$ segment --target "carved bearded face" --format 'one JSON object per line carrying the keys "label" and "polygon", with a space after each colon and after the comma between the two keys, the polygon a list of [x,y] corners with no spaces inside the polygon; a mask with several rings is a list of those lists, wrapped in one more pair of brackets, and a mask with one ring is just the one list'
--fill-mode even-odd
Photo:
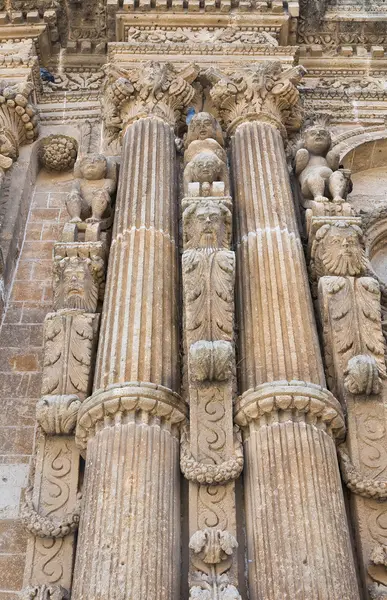
{"label": "carved bearded face", "polygon": [[106,159],[103,155],[93,154],[89,155],[82,159],[80,166],[82,177],[88,180],[98,180],[106,178],[107,168],[107,163]]}
{"label": "carved bearded face", "polygon": [[231,214],[227,207],[212,200],[208,200],[188,207],[184,212],[183,216],[186,245],[187,248],[218,248],[227,247],[231,233]]}
{"label": "carved bearded face", "polygon": [[304,136],[304,143],[307,150],[313,154],[318,155],[325,156],[329,150],[332,142],[330,132],[324,127],[310,127],[305,131]]}
{"label": "carved bearded face", "polygon": [[222,163],[218,157],[212,152],[200,152],[191,162],[191,180],[196,182],[203,183],[207,182],[211,184],[215,181],[219,180],[222,170]]}
{"label": "carved bearded face", "polygon": [[68,257],[58,260],[55,265],[54,294],[54,301],[56,309],[63,308],[85,309],[89,312],[94,312],[97,306],[98,294],[98,284],[93,276],[91,260],[87,258],[71,257]]}
{"label": "carved bearded face", "polygon": [[334,225],[324,225],[318,232],[317,236],[320,240],[317,245],[316,256],[316,267],[321,275],[352,276],[356,276],[363,273],[366,265],[366,260],[364,251],[361,241],[361,230],[357,227],[345,224],[337,223]]}

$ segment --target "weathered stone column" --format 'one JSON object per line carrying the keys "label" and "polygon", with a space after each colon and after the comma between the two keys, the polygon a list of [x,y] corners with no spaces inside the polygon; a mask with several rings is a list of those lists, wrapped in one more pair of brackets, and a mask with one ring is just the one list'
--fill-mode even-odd
{"label": "weathered stone column", "polygon": [[[85,402],[79,414],[77,429],[78,444],[86,450],[86,465],[83,509],[81,519],[72,597],[78,600],[95,599],[177,600],[179,596],[180,552],[179,461],[179,424],[185,419],[185,406],[177,393],[179,389],[177,202],[175,190],[175,146],[171,115],[192,98],[193,90],[183,78],[176,76],[171,67],[150,64],[131,82],[122,79],[112,84],[111,96],[114,100],[114,86],[123,85],[129,91],[127,104],[120,103],[120,120],[125,120],[129,114],[137,120],[127,126],[123,139],[121,172],[117,198],[115,220],[93,395]],[[176,95],[170,94],[170,87],[175,84]]]}
{"label": "weathered stone column", "polygon": [[254,600],[302,600],[352,600],[359,598],[337,461],[334,438],[343,436],[344,424],[339,402],[324,388],[325,382],[300,239],[298,234],[281,135],[284,131],[285,114],[289,123],[295,116],[298,94],[294,85],[300,75],[295,69],[282,73],[280,63],[267,63],[238,72],[234,78],[220,78],[212,90],[212,96],[232,136],[232,148],[236,229],[237,293],[237,316],[239,320],[239,383],[241,395],[235,407],[235,420],[244,429],[246,514],[250,597]]}

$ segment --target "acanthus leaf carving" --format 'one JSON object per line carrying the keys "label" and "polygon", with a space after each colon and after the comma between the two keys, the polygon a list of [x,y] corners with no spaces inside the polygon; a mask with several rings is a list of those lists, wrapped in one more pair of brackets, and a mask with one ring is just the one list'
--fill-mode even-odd
{"label": "acanthus leaf carving", "polygon": [[301,67],[296,67],[283,71],[280,61],[266,61],[261,63],[247,66],[229,75],[220,73],[212,69],[207,71],[207,77],[213,85],[210,91],[211,98],[229,132],[232,133],[239,124],[245,121],[260,120],[270,123],[280,130],[282,134],[286,137],[286,126],[293,128],[300,127],[301,121],[296,116],[296,110],[299,100],[299,93],[296,86],[301,80],[305,70]]}
{"label": "acanthus leaf carving", "polygon": [[236,587],[231,584],[227,572],[230,568],[233,552],[238,546],[237,542],[233,535],[226,530],[222,530],[214,528],[208,528],[195,532],[191,537],[189,546],[193,554],[192,562],[199,569],[190,576],[190,600],[198,599],[203,600],[242,600]]}
{"label": "acanthus leaf carving", "polygon": [[70,596],[69,592],[61,586],[51,585],[41,584],[43,585],[29,586],[23,589],[21,594],[22,600],[69,600]]}
{"label": "acanthus leaf carving", "polygon": [[126,70],[109,64],[104,68],[108,76],[104,95],[102,99],[103,115],[108,142],[112,142],[118,138],[121,131],[133,121],[143,117],[156,116],[168,122],[173,127],[179,121],[182,112],[192,100],[195,93],[194,88],[190,85],[199,72],[196,66],[190,65],[180,72],[170,63],[163,64],[155,61],[149,61],[137,69]]}

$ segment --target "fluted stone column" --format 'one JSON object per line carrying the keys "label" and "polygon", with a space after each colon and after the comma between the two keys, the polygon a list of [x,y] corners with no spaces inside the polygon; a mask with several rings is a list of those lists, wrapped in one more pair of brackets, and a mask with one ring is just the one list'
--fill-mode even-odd
{"label": "fluted stone column", "polygon": [[[174,128],[159,114],[168,100],[168,88],[172,80],[171,71],[162,71],[158,64],[149,67],[141,98],[135,94],[127,113],[141,118],[128,126],[123,139],[122,160],[98,355],[93,394],[80,409],[77,428],[77,443],[86,450],[86,464],[83,509],[81,519],[72,598],[76,600],[128,600],[179,600],[180,568],[179,425],[186,416],[185,405],[177,394],[179,390],[177,201],[176,194]],[[154,87],[159,84],[163,76],[163,103],[155,104]],[[126,89],[131,89],[130,82],[126,80]],[[148,90],[149,103],[144,102]]]}
{"label": "fluted stone column", "polygon": [[[340,405],[326,389],[322,364],[301,244],[298,233],[281,134],[284,128],[280,118],[286,109],[288,115],[297,102],[296,70],[282,73],[279,65],[272,64],[249,68],[238,74],[237,85],[224,87],[225,78],[221,79],[212,90],[213,99],[217,104],[232,136],[232,161],[236,226],[237,298],[237,318],[239,322],[239,390],[241,394],[235,408],[235,420],[244,430],[246,512],[249,586],[251,600],[354,600],[359,598],[335,448],[335,437],[343,436],[344,424]],[[230,105],[245,101],[246,120],[241,116],[235,121]]]}

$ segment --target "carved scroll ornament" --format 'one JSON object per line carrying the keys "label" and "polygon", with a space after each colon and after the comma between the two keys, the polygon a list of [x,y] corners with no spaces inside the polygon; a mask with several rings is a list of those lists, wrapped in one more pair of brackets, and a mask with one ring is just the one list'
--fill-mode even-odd
{"label": "carved scroll ornament", "polygon": [[56,519],[53,517],[41,515],[37,509],[35,509],[32,498],[33,488],[29,486],[25,493],[25,501],[21,507],[20,516],[22,523],[29,533],[37,537],[44,538],[62,538],[76,531],[78,527],[80,516],[82,495],[78,493],[77,502],[73,510],[69,513],[60,518]]}

